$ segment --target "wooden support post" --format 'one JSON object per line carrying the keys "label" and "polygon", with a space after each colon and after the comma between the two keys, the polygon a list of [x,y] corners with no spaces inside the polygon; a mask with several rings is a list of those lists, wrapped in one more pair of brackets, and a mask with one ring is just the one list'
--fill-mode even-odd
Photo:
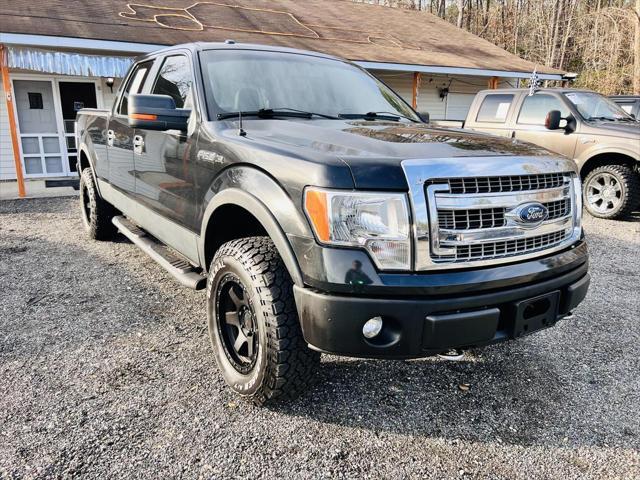
{"label": "wooden support post", "polygon": [[419,89],[421,78],[421,73],[417,72],[414,72],[413,77],[413,82],[412,103],[412,107],[415,109],[413,110],[417,109],[417,101]]}
{"label": "wooden support post", "polygon": [[19,196],[24,197],[26,196],[22,166],[20,157],[19,142],[14,107],[14,103],[11,91],[11,85],[9,77],[8,62],[8,51],[4,45],[0,45],[0,67],[9,123],[10,134],[11,138]]}
{"label": "wooden support post", "polygon": [[494,76],[490,78],[488,82],[488,88],[491,89],[498,89],[499,85],[499,77]]}

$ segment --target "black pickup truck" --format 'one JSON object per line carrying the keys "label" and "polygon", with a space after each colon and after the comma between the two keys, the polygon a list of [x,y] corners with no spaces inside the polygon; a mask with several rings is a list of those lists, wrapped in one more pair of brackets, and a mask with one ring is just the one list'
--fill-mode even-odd
{"label": "black pickup truck", "polygon": [[119,230],[169,272],[182,285],[206,291],[209,331],[218,365],[231,388],[259,404],[300,393],[313,380],[320,353],[373,358],[416,358],[491,344],[541,330],[568,316],[586,295],[589,283],[587,250],[581,225],[581,186],[575,162],[528,144],[468,131],[433,128],[392,90],[357,66],[337,58],[312,52],[229,43],[178,45],[138,59],[132,67],[110,110],[82,110],[77,117],[82,220],[91,239],[108,239]]}

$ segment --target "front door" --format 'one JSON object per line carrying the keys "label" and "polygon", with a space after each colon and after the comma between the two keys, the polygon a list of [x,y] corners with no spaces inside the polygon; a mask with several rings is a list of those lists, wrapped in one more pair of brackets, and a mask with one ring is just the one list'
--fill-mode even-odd
{"label": "front door", "polygon": [[[136,174],[136,193],[139,200],[158,213],[185,227],[198,232],[196,192],[192,156],[193,134],[176,130],[158,131],[135,129],[136,145],[134,158]],[[193,110],[192,91],[192,74],[189,59],[184,55],[173,55],[165,58],[154,82],[150,93],[171,96],[177,108]]]}
{"label": "front door", "polygon": [[571,132],[567,132],[563,129],[549,130],[545,128],[545,119],[550,110],[559,110],[564,119],[571,113],[568,107],[555,95],[542,92],[538,92],[533,95],[528,95],[523,98],[514,126],[515,138],[521,141],[533,143],[551,151],[564,155],[570,158],[574,158],[577,135]]}
{"label": "front door", "polygon": [[75,121],[78,110],[85,108],[97,108],[96,88],[94,82],[66,82],[60,81],[58,84],[59,88],[64,132],[64,139],[67,155],[68,172],[77,172],[77,150],[75,130]]}
{"label": "front door", "polygon": [[13,79],[13,86],[18,120],[18,124],[25,177],[32,177],[62,176],[67,174],[63,159],[63,152],[54,96],[52,80],[29,80]]}

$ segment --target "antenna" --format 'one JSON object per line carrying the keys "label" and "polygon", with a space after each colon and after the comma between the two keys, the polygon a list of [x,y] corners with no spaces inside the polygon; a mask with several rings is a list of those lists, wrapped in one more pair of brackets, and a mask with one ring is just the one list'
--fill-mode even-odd
{"label": "antenna", "polygon": [[238,135],[244,137],[248,134],[246,132],[243,128],[243,122],[242,113],[240,110],[239,115],[239,128]]}

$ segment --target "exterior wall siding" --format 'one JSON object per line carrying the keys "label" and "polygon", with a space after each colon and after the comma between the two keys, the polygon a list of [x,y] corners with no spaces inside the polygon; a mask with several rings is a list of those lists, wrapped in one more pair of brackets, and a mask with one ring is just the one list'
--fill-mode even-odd
{"label": "exterior wall siding", "polygon": [[[0,180],[10,180],[16,178],[12,145],[9,126],[9,119],[4,94],[2,94],[0,101]],[[0,92],[3,92],[3,85],[0,78]]]}
{"label": "exterior wall siding", "polygon": [[[417,110],[421,112],[428,112],[432,120],[464,120],[473,99],[476,93],[488,87],[488,77],[458,76],[422,74],[417,100]],[[371,71],[374,75],[388,85],[411,104],[413,95],[413,72]],[[516,87],[516,79],[505,78],[500,81],[499,88],[505,88]],[[444,99],[440,98],[439,89],[449,87],[449,93]]]}

